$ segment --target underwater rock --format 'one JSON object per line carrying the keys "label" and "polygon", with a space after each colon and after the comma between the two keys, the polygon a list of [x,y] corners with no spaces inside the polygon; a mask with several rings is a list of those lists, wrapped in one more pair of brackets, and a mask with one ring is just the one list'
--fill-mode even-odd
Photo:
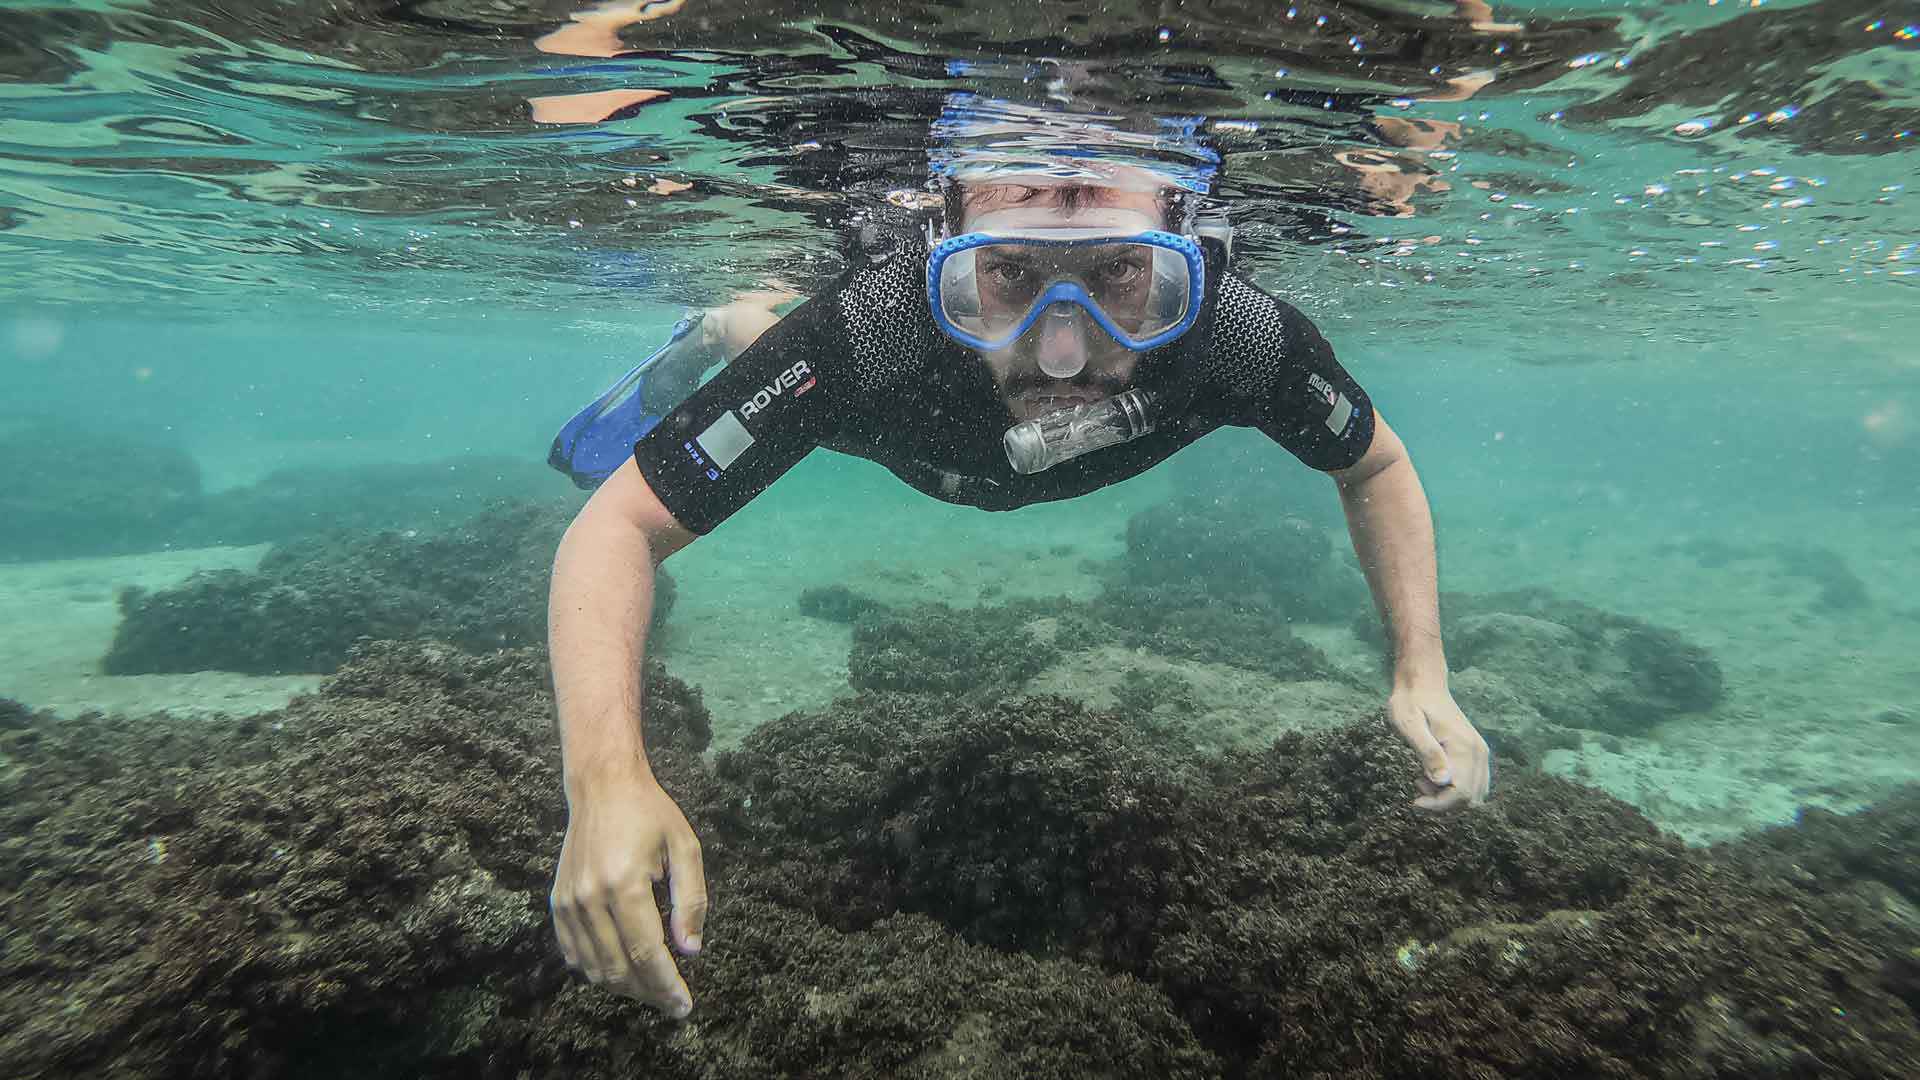
{"label": "underwater rock", "polygon": [[1708,710],[1720,702],[1724,693],[1723,673],[1708,651],[1671,630],[1628,616],[1611,613],[1537,589],[1485,595],[1450,595],[1442,602],[1443,632],[1452,664],[1459,668],[1485,667],[1500,674],[1549,720],[1564,725],[1626,735],[1640,734],[1679,715]]}
{"label": "underwater rock", "polygon": [[[1713,708],[1724,698],[1724,673],[1709,651],[1669,629],[1558,596],[1544,589],[1524,589],[1492,594],[1447,593],[1441,597],[1442,631],[1451,667],[1456,674],[1484,668],[1527,707],[1554,724],[1620,735],[1637,735],[1676,717]],[[1374,619],[1356,619],[1352,629],[1364,640],[1379,644],[1382,632]]]}
{"label": "underwater rock", "polygon": [[[341,664],[357,639],[431,638],[478,651],[538,644],[545,636],[545,593],[553,554],[570,519],[571,507],[560,503],[525,503],[498,507],[451,528],[424,533],[386,531],[338,534],[280,545],[267,554],[253,573],[229,570],[197,574],[179,587],[155,591],[124,590],[120,597],[122,619],[102,666],[109,675],[220,670],[265,674],[331,671]],[[654,618],[659,626],[673,606],[672,578],[658,574]]]}
{"label": "underwater rock", "polygon": [[892,610],[889,605],[858,592],[843,584],[803,589],[797,605],[802,615],[834,623],[852,624],[865,617],[889,615]]}
{"label": "underwater rock", "polygon": [[0,480],[0,560],[52,559],[284,541],[347,529],[440,529],[478,514],[502,500],[534,498],[556,490],[556,477],[541,462],[471,455],[429,463],[291,467],[274,471],[252,485],[215,492],[204,492],[200,467],[186,449],[126,433],[57,426],[39,419],[0,419],[0,460],[27,463],[45,460],[55,447],[86,446],[87,452],[62,454],[56,467],[11,468]]}
{"label": "underwater rock", "polygon": [[177,528],[201,509],[205,498],[199,466],[184,449],[121,432],[78,428],[35,418],[0,417],[0,460],[9,464],[0,474],[0,560],[29,560],[115,554],[162,549]]}
{"label": "underwater rock", "polygon": [[1869,592],[1865,583],[1849,566],[1843,557],[1830,549],[1813,545],[1788,543],[1757,545],[1734,544],[1717,538],[1707,538],[1659,547],[1655,550],[1677,550],[1693,556],[1704,568],[1721,569],[1736,561],[1770,559],[1775,561],[1784,576],[1805,580],[1819,589],[1811,605],[1817,613],[1832,614],[1854,611],[1870,606]]}
{"label": "underwater rock", "polygon": [[849,659],[849,681],[856,689],[889,690],[988,696],[1010,689],[1041,670],[1058,655],[1058,649],[1035,633],[1026,610],[1009,605],[959,610],[945,604],[928,604],[866,617],[856,622]]}
{"label": "underwater rock", "polygon": [[1073,651],[1111,645],[1144,650],[1166,657],[1233,665],[1280,679],[1350,681],[1320,649],[1297,635],[1273,608],[1217,600],[1191,585],[1110,585],[1096,600],[1027,599],[963,609],[937,604],[892,609],[857,620],[849,659],[850,683],[857,689],[961,694],[982,701],[1017,693],[1023,683]]}
{"label": "underwater rock", "polygon": [[1194,583],[1153,585],[1119,582],[1110,584],[1091,604],[1061,606],[1096,625],[1088,641],[1102,640],[1175,658],[1228,664],[1284,680],[1346,679],[1321,649],[1297,635],[1290,627],[1294,616],[1259,599],[1220,597]]}
{"label": "underwater rock", "polygon": [[[1217,757],[1185,751],[1123,719],[1046,697],[979,708],[925,695],[870,694],[766,725],[707,770],[708,720],[697,692],[650,667],[648,729],[657,774],[700,831],[715,904],[701,957],[682,961],[697,1007],[684,1025],[567,978],[552,940],[545,899],[564,824],[546,666],[534,649],[474,655],[435,645],[368,644],[318,693],[256,718],[193,721],[51,716],[0,703],[0,893],[11,927],[0,955],[0,1071],[8,1075],[338,1075],[407,1077],[1080,1076],[1911,1076],[1920,1046],[1904,960],[1920,947],[1920,926],[1827,902],[1842,891],[1793,877],[1790,839],[1764,859],[1691,852],[1625,804],[1553,777],[1512,777],[1492,804],[1464,816],[1430,818],[1407,807],[1413,757],[1377,719]],[[1830,851],[1853,820],[1897,844],[1872,863],[1889,875],[1910,852],[1911,801],[1805,835],[1804,846]]]}
{"label": "underwater rock", "polygon": [[[7,1075],[520,1077],[967,1076],[1217,1077],[1219,1069],[1159,993],[1130,977],[1070,962],[997,954],[919,916],[895,915],[852,935],[753,897],[716,827],[709,862],[723,907],[702,957],[686,967],[699,1007],[689,1024],[672,1024],[612,995],[569,982],[552,939],[545,899],[565,823],[545,664],[532,649],[476,656],[441,647],[382,643],[366,646],[321,692],[259,717],[178,723],[163,716],[134,721],[89,714],[68,720],[0,704],[0,894],[12,928],[0,957],[0,1071]],[[648,730],[658,775],[689,806],[722,803],[696,758],[709,739],[699,694],[653,667],[647,676]]]}
{"label": "underwater rock", "polygon": [[1113,565],[1111,578],[1116,587],[1173,586],[1200,590],[1213,600],[1270,609],[1287,621],[1339,621],[1370,607],[1365,583],[1358,570],[1337,556],[1327,530],[1304,519],[1274,512],[1270,506],[1228,496],[1212,498],[1189,497],[1158,505],[1133,516],[1127,525],[1127,554]]}
{"label": "underwater rock", "polygon": [[1827,1075],[1903,1077],[1920,1057],[1920,1022],[1903,996],[1902,960],[1920,945],[1920,924],[1865,936],[1829,919],[1817,897],[1784,894],[1775,879],[1690,850],[1622,802],[1551,776],[1509,777],[1495,802],[1468,815],[1435,819],[1406,807],[1412,756],[1380,723],[1284,737],[1268,750],[1209,758],[1183,753],[1113,715],[1089,713],[1060,698],[934,709],[909,696],[869,695],[765,725],[719,761],[721,779],[743,788],[752,810],[724,830],[737,857],[782,871],[756,880],[779,904],[805,907],[834,926],[852,931],[905,907],[996,947],[1080,959],[1131,973],[1164,989],[1234,1076],[1790,1076],[1818,1061]]}

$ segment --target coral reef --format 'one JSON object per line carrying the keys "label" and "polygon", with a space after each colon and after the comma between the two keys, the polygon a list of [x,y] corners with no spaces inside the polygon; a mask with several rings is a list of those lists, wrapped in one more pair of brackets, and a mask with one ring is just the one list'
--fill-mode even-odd
{"label": "coral reef", "polygon": [[697,694],[653,667],[646,688],[656,770],[701,832],[715,904],[702,957],[683,962],[697,1008],[683,1025],[567,980],[552,944],[544,897],[564,823],[543,661],[532,649],[476,657],[436,646],[369,644],[319,693],[260,717],[202,722],[54,717],[0,704],[0,896],[11,922],[0,955],[0,1070],[10,1075],[350,1075],[426,1077],[1083,1076],[1912,1076],[1920,1058],[1915,979],[1919,790],[1850,819],[1811,814],[1800,826],[1707,854],[1685,848],[1621,802],[1549,776],[1509,776],[1497,801],[1468,815],[1434,819],[1407,807],[1411,755],[1378,721],[1285,737],[1265,749],[1202,755],[1127,720],[1049,697],[971,706],[953,698],[876,692],[765,725],[707,768],[707,717]]}
{"label": "coral reef", "polygon": [[[432,532],[346,532],[280,545],[266,555],[255,572],[225,571],[199,574],[175,588],[150,592],[128,589],[119,596],[123,617],[102,666],[108,674],[225,670],[258,674],[332,671],[360,638],[437,638],[475,651],[537,644],[545,635],[544,598],[552,556],[573,509],[568,503],[552,502],[500,506],[452,527]],[[674,593],[671,577],[661,573],[655,603],[656,626],[671,609]]]}

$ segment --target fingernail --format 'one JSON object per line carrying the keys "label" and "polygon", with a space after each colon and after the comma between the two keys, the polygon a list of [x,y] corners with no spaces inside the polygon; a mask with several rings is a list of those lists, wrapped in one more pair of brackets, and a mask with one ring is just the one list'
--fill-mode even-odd
{"label": "fingernail", "polygon": [[694,952],[698,952],[702,947],[702,940],[701,935],[689,935],[686,940],[689,951]]}
{"label": "fingernail", "polygon": [[691,1001],[685,998],[676,998],[672,1003],[672,1016],[676,1019],[685,1019],[691,1012]]}
{"label": "fingernail", "polygon": [[1452,784],[1451,771],[1447,769],[1443,769],[1431,774],[1430,778],[1433,783],[1444,785]]}

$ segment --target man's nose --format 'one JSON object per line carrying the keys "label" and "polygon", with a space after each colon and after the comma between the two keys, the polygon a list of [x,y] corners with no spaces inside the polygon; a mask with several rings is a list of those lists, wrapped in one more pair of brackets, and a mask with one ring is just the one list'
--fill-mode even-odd
{"label": "man's nose", "polygon": [[1086,366],[1088,359],[1088,344],[1086,338],[1086,315],[1077,305],[1062,301],[1051,305],[1041,318],[1039,327],[1040,337],[1036,353],[1037,364],[1043,373],[1054,379],[1067,379],[1078,375]]}

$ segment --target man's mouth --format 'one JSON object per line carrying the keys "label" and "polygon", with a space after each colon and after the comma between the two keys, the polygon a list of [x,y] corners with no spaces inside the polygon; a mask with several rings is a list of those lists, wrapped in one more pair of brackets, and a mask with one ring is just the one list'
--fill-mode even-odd
{"label": "man's mouth", "polygon": [[1040,387],[1021,392],[1021,399],[1031,407],[1041,412],[1050,412],[1090,403],[1096,400],[1095,395],[1086,389],[1072,388]]}

